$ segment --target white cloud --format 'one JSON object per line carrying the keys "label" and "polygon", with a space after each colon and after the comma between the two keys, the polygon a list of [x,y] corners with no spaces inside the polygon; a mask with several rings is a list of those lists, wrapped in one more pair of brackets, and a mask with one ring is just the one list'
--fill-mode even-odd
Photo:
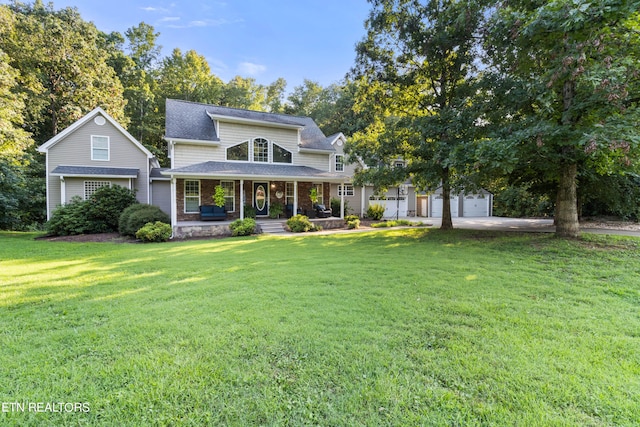
{"label": "white cloud", "polygon": [[139,8],[147,12],[153,12],[168,13],[169,11],[168,9],[159,7],[148,6]]}
{"label": "white cloud", "polygon": [[267,68],[265,65],[257,64],[249,62],[243,62],[238,65],[238,72],[242,75],[256,76],[261,74],[267,70]]}

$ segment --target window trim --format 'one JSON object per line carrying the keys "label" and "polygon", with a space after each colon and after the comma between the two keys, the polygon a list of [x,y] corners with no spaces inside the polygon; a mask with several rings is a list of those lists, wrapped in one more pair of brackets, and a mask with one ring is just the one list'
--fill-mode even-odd
{"label": "window trim", "polygon": [[334,167],[336,172],[344,172],[344,155],[342,154],[336,154],[335,157]]}
{"label": "window trim", "polygon": [[[184,179],[183,206],[183,210],[185,214],[190,214],[199,213],[199,207],[201,204],[201,181],[196,179]],[[198,182],[198,196],[191,196],[187,195],[187,182]],[[193,200],[197,197],[198,203],[198,209],[195,211],[191,211],[187,210],[187,199]]]}
{"label": "window trim", "polygon": [[[232,200],[231,201],[231,210],[227,209],[225,210],[230,213],[235,212],[236,207],[235,204],[235,181],[233,180],[222,180],[221,179],[220,184],[225,191],[225,207],[226,209],[228,199]],[[226,191],[224,183],[225,184],[231,184],[232,194],[230,195],[226,195]]]}
{"label": "window trim", "polygon": [[[347,197],[351,197],[355,195],[354,191],[354,187],[353,184],[347,183],[348,184],[344,184],[345,189],[345,193],[344,196]],[[338,184],[338,197],[342,196],[343,185],[342,184]]]}
{"label": "window trim", "polygon": [[[91,135],[91,161],[110,161],[110,137],[103,135]],[[96,139],[98,138],[102,138],[106,139],[106,148],[97,148],[93,145],[97,142]],[[106,159],[100,158],[96,158],[94,154],[95,154],[95,150],[99,150],[104,151],[106,150]]]}

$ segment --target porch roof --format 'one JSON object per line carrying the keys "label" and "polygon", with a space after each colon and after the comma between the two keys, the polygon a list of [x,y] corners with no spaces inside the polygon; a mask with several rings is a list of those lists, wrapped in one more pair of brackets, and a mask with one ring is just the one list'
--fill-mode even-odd
{"label": "porch roof", "polygon": [[178,168],[166,170],[161,172],[164,176],[181,177],[209,177],[243,179],[265,179],[270,180],[275,179],[308,181],[319,180],[339,183],[346,182],[350,179],[345,175],[328,172],[306,166],[283,165],[271,164],[209,161]]}
{"label": "porch roof", "polygon": [[54,176],[73,177],[97,177],[120,178],[137,178],[139,174],[139,169],[133,168],[98,167],[74,166],[58,165],[50,174]]}

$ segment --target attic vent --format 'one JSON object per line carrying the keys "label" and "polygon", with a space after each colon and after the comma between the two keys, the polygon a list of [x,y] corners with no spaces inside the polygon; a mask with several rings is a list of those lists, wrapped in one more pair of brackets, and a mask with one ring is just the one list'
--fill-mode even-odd
{"label": "attic vent", "polygon": [[105,118],[102,116],[96,116],[94,119],[94,123],[97,125],[101,126],[105,124]]}

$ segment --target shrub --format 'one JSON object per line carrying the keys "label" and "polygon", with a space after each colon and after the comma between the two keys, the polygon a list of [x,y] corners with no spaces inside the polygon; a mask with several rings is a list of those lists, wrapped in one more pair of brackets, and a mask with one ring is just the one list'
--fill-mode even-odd
{"label": "shrub", "polygon": [[46,227],[49,234],[54,235],[68,235],[113,232],[118,230],[118,219],[122,211],[133,203],[137,204],[134,191],[115,185],[110,187],[101,187],[87,200],[83,200],[78,196],[73,197],[70,202],[56,209]]}
{"label": "shrub", "polygon": [[245,218],[251,218],[255,219],[257,215],[256,213],[256,209],[252,206],[249,204],[245,204],[244,207],[244,214]]}
{"label": "shrub", "polygon": [[349,215],[345,217],[345,221],[348,229],[354,229],[359,228],[360,224],[360,220],[358,216],[354,215]]}
{"label": "shrub", "polygon": [[232,222],[229,226],[232,232],[232,236],[247,236],[253,234],[255,231],[256,225],[256,221],[251,218],[247,218],[243,219],[238,219]]}
{"label": "shrub", "polygon": [[93,224],[94,232],[113,232],[118,230],[119,217],[126,208],[138,202],[135,196],[135,192],[119,185],[99,187],[88,200],[88,207],[87,214],[89,219]]}
{"label": "shrub", "polygon": [[119,223],[119,231],[121,235],[135,236],[137,231],[148,223],[162,222],[168,224],[170,223],[170,219],[168,215],[162,211],[159,207],[153,205],[143,204],[135,204],[124,210],[120,216]]}
{"label": "shrub", "polygon": [[171,237],[172,231],[171,227],[169,224],[158,221],[154,223],[150,222],[146,224],[137,231],[135,237],[145,242],[166,242]]}
{"label": "shrub", "polygon": [[374,220],[380,220],[384,216],[384,212],[385,210],[384,206],[377,204],[373,204],[368,207],[367,212],[367,217]]}
{"label": "shrub", "polygon": [[69,203],[57,207],[53,213],[50,220],[46,224],[46,229],[48,234],[58,236],[74,235],[88,233],[92,227],[87,215],[87,201],[82,200],[79,196],[74,196]]}
{"label": "shrub", "polygon": [[[341,202],[339,198],[331,198],[330,202],[330,206],[332,211],[332,215],[336,217],[340,217],[340,208]],[[347,200],[345,200],[344,203],[344,215],[347,216],[351,210],[351,208],[350,208]]]}
{"label": "shrub", "polygon": [[302,232],[315,231],[316,229],[307,216],[299,214],[288,219],[286,223],[289,228],[292,232]]}

